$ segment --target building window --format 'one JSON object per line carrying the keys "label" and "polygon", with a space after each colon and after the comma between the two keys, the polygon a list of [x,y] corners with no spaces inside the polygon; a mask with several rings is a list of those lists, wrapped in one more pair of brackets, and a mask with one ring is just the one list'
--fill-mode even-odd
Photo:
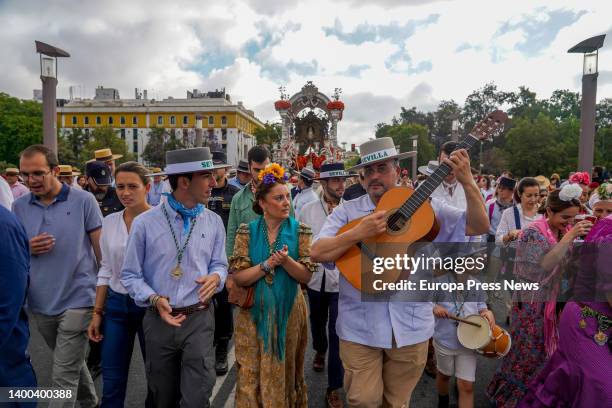
{"label": "building window", "polygon": [[138,153],[138,131],[137,129],[133,129],[133,153],[139,154]]}
{"label": "building window", "polygon": [[222,116],[221,119],[221,124],[223,125],[227,125],[227,118],[226,116]]}
{"label": "building window", "polygon": [[134,116],[132,118],[132,123],[133,125],[137,125],[138,123],[137,118],[138,117]]}
{"label": "building window", "polygon": [[101,118],[100,116],[96,116],[96,124],[99,125],[101,124]]}
{"label": "building window", "polygon": [[209,116],[208,120],[208,124],[210,125],[214,125],[214,116],[210,115],[212,116]]}
{"label": "building window", "polygon": [[126,122],[125,117],[126,116],[121,116],[120,119],[120,123],[121,125],[125,125]]}
{"label": "building window", "polygon": [[245,144],[243,150],[244,161],[245,160],[247,160],[248,149],[248,145]]}
{"label": "building window", "polygon": [[227,129],[222,129],[221,131],[222,137],[222,141],[227,141]]}
{"label": "building window", "polygon": [[72,116],[72,125],[76,125],[77,123],[77,118],[76,116]]}
{"label": "building window", "polygon": [[183,117],[183,125],[188,125],[188,116],[186,115],[184,116]]}
{"label": "building window", "polygon": [[176,123],[176,121],[175,116],[171,116],[170,119],[170,123],[171,125],[175,125]]}
{"label": "building window", "polygon": [[84,123],[85,125],[89,125],[89,118],[90,117],[86,116],[84,118]]}
{"label": "building window", "polygon": [[88,129],[87,127],[85,130],[85,136],[86,134],[89,138],[90,131],[89,127]]}
{"label": "building window", "polygon": [[126,134],[125,129],[120,129],[120,133],[121,139],[125,141]]}
{"label": "building window", "polygon": [[157,124],[159,125],[163,125],[163,116],[158,116],[157,119]]}
{"label": "building window", "polygon": [[111,125],[113,124],[113,118],[114,117],[110,116],[108,118],[108,124]]}

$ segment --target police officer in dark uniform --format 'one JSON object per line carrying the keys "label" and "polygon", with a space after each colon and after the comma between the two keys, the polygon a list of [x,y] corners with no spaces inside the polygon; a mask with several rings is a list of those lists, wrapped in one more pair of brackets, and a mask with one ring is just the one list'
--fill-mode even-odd
{"label": "police officer in dark uniform", "polygon": [[86,166],[87,186],[86,184],[85,190],[91,192],[96,198],[103,216],[105,217],[110,214],[123,210],[124,208],[118,198],[114,187],[112,187],[111,169],[104,162],[98,161],[90,161]]}
{"label": "police officer in dark uniform", "polygon": [[[112,181],[111,170],[105,162],[93,160],[87,163],[86,168],[87,183],[84,189],[95,196],[103,216],[105,217],[110,214],[123,210],[124,207],[119,200],[114,187],[112,187]],[[87,361],[88,367],[93,379],[97,378],[101,372],[101,343],[89,341],[90,349]]]}
{"label": "police officer in dark uniform", "polygon": [[[214,336],[216,363],[215,368],[217,375],[225,375],[228,370],[227,354],[228,350],[228,345],[233,333],[233,317],[231,304],[228,301],[228,295],[227,291],[224,287],[223,290],[214,296],[216,305],[215,310],[215,331]],[[226,168],[219,168],[214,171],[217,187],[213,188],[207,206],[210,210],[216,213],[222,218],[226,231],[229,217],[232,198],[240,189],[228,182],[227,175],[227,170],[232,166],[227,163],[226,154],[218,151],[212,152],[213,162],[216,166],[225,164]]]}

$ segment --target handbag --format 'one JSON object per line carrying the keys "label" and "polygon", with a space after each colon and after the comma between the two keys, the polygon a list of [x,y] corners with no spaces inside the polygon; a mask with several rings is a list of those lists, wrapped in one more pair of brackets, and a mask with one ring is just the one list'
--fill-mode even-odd
{"label": "handbag", "polygon": [[253,285],[246,287],[240,286],[236,283],[233,275],[229,274],[226,279],[226,288],[228,292],[228,302],[235,305],[245,309],[251,308],[253,306],[254,300],[255,289]]}

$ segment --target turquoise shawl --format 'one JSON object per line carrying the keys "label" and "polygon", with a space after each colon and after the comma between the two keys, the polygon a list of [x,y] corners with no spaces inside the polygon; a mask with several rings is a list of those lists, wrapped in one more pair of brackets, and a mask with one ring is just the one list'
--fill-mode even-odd
{"label": "turquoise shawl", "polygon": [[[272,352],[281,362],[285,355],[285,342],[288,319],[296,296],[298,285],[296,280],[290,276],[283,267],[277,266],[274,271],[274,275],[272,284],[267,283],[265,278],[260,279],[255,285],[254,305],[251,309],[251,315],[256,326],[258,338],[263,342],[264,352],[268,353]],[[253,265],[257,265],[270,257],[270,249],[267,243],[267,238],[264,234],[266,230],[263,215],[249,223],[250,238],[249,251],[249,256]],[[289,256],[295,260],[299,257],[298,248],[299,243],[298,230],[298,222],[290,217],[283,223],[279,232],[281,246],[287,244]]]}

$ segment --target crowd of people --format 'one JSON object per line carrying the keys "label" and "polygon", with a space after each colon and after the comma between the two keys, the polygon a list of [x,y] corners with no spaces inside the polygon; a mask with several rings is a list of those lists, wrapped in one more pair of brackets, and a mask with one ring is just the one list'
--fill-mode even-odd
{"label": "crowd of people", "polygon": [[[477,353],[460,342],[455,317],[481,316],[490,327],[508,324],[512,344],[486,389],[493,407],[612,406],[611,377],[612,279],[612,187],[603,168],[591,174],[576,172],[563,181],[559,175],[516,178],[508,171],[499,176],[479,175],[471,168],[468,153],[453,141],[443,145],[437,159],[419,168],[419,177],[412,181],[399,163],[406,155],[398,152],[391,138],[379,138],[360,145],[360,162],[348,170],[342,162],[325,162],[316,173],[310,166],[293,172],[274,162],[265,146],[253,146],[230,179],[226,154],[201,147],[166,152],[166,168],[147,168],[133,161],[114,166],[119,157],[109,149],[97,150],[82,175],[72,167],[59,164],[55,153],[42,145],[29,146],[20,155],[19,168],[8,168],[0,182],[0,257],[0,387],[35,387],[38,382],[28,354],[29,326],[37,328],[52,354],[51,387],[74,390],[72,402],[54,401],[50,406],[122,407],[126,397],[129,368],[136,337],[145,363],[148,394],[141,397],[145,407],[207,407],[217,378],[228,373],[228,347],[233,338],[237,368],[236,407],[307,407],[309,402],[304,370],[327,371],[328,388],[323,398],[328,407],[409,407],[412,392],[424,372],[435,378],[439,407],[449,407],[452,377],[456,378],[459,408],[474,406]],[[457,291],[450,297],[436,293],[432,301],[363,301],[362,294],[340,272],[335,264],[351,249],[388,231],[388,213],[375,210],[384,195],[395,187],[422,188],[442,167],[449,169],[428,200],[439,228],[433,243],[478,243],[487,256],[486,280],[493,282],[505,277],[540,284],[538,291],[496,291],[487,297],[468,291]],[[435,275],[439,282],[457,282],[477,278],[451,272]],[[315,353],[312,362],[304,361],[310,332]],[[102,395],[95,394],[94,379],[102,375]],[[357,219],[354,229],[342,228]]]}

